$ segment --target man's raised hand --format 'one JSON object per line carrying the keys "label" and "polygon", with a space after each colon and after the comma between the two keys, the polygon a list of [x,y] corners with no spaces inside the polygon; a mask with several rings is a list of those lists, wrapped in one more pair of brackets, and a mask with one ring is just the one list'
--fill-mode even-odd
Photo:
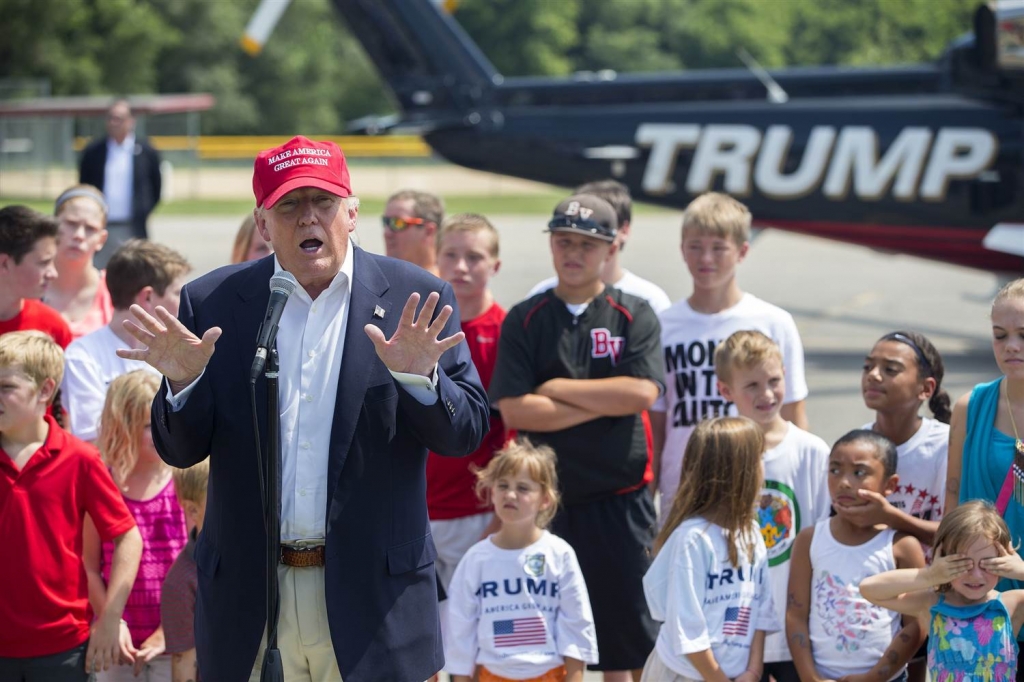
{"label": "man's raised hand", "polygon": [[419,315],[414,314],[421,295],[412,293],[404,307],[398,327],[390,340],[386,339],[383,332],[373,324],[366,324],[364,331],[373,343],[378,355],[390,371],[408,373],[430,377],[441,355],[464,340],[465,334],[461,331],[445,339],[438,339],[453,311],[451,306],[445,305],[431,324],[431,319],[440,297],[437,292],[430,292]]}
{"label": "man's raised hand", "polygon": [[172,390],[176,392],[188,385],[201,375],[214,351],[216,342],[223,331],[217,326],[207,330],[200,340],[161,305],[155,308],[156,317],[150,315],[140,306],[132,304],[130,311],[139,323],[126,320],[123,324],[126,331],[144,346],[136,349],[117,349],[117,355],[122,358],[144,361],[169,379]]}

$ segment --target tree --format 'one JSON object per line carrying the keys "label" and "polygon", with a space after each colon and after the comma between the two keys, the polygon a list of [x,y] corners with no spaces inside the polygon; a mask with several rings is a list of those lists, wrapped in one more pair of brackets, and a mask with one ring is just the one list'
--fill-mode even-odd
{"label": "tree", "polygon": [[[211,92],[218,100],[214,109],[203,116],[203,132],[225,134],[341,133],[348,119],[394,111],[390,95],[330,0],[296,0],[290,5],[261,55],[253,59],[239,49],[239,38],[259,0],[0,0],[0,77],[48,78],[54,95],[166,92]],[[977,0],[635,0],[460,0],[454,16],[504,75],[565,75],[576,71],[608,69],[623,72],[742,66],[736,49],[744,48],[766,67],[805,65],[876,65],[928,61],[937,58],[953,38],[969,30]]]}
{"label": "tree", "polygon": [[160,51],[175,35],[162,26],[159,16],[148,3],[137,0],[93,0],[88,3],[72,0],[0,0],[0,15],[3,19],[0,37],[0,77],[46,78],[51,81],[53,93],[59,95],[150,92],[156,87],[156,64]]}
{"label": "tree", "polygon": [[575,69],[566,53],[577,44],[579,38],[577,27],[579,0],[461,0],[454,16],[474,39],[499,71],[506,75],[565,75]]}

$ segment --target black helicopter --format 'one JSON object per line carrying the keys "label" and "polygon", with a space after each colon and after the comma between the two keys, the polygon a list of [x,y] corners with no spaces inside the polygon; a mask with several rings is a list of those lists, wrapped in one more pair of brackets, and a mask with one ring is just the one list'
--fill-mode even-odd
{"label": "black helicopter", "polygon": [[[976,10],[974,33],[954,42],[937,63],[887,68],[794,68],[767,72],[757,67],[646,74],[591,73],[566,78],[502,77],[453,18],[433,0],[331,0],[396,97],[400,115],[360,120],[356,128],[371,135],[395,131],[419,133],[437,154],[461,166],[565,186],[610,176],[628,185],[635,199],[681,208],[700,193],[716,189],[740,198],[750,207],[757,224],[821,236],[1015,276],[1024,273],[1024,7],[994,11],[984,4]],[[265,0],[246,33],[264,40],[286,3]]]}

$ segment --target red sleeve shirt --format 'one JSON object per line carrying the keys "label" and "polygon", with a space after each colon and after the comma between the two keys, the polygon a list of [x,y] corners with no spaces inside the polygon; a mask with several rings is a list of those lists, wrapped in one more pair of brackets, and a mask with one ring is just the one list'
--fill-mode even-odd
{"label": "red sleeve shirt", "polygon": [[72,334],[66,322],[58,312],[38,300],[24,298],[22,310],[15,316],[7,320],[0,320],[0,335],[13,331],[36,330],[49,334],[62,349],[66,349],[72,339]]}
{"label": "red sleeve shirt", "polygon": [[[484,467],[505,442],[504,427],[499,417],[492,412],[489,431],[478,449],[468,457],[462,458],[443,457],[434,453],[429,454],[426,471],[428,512],[430,520],[449,520],[487,512],[490,507],[482,504],[475,494],[476,478],[470,466]],[[496,362],[499,336],[506,312],[496,302],[484,313],[475,319],[463,322],[462,326],[470,352],[484,388],[488,387]]]}
{"label": "red sleeve shirt", "polygon": [[19,472],[6,452],[0,451],[0,531],[6,559],[0,562],[0,581],[4,595],[0,602],[0,657],[22,658],[51,655],[79,646],[88,639],[92,614],[89,606],[87,580],[82,560],[84,515],[88,512],[103,540],[115,539],[135,526],[135,522],[95,448],[62,430],[51,417],[47,417],[49,431],[46,441]]}

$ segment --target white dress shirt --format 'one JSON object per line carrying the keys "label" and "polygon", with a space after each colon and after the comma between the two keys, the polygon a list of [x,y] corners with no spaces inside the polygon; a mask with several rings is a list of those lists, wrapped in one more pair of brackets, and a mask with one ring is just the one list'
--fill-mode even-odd
{"label": "white dress shirt", "polygon": [[133,175],[135,139],[134,133],[130,133],[120,145],[111,138],[107,137],[107,154],[104,175],[104,185],[103,190],[108,206],[108,222],[129,222],[132,217]]}
{"label": "white dress shirt", "polygon": [[[329,447],[350,305],[354,247],[350,242],[346,257],[339,272],[325,290],[314,301],[300,285],[288,299],[281,317],[277,339],[280,370],[278,390],[280,411],[281,461],[281,542],[288,543],[325,540]],[[437,366],[431,379],[415,374],[391,372],[392,376],[420,403],[430,405],[437,401]],[[166,396],[174,412],[181,409],[199,378],[174,396],[168,388]],[[282,269],[275,255],[275,273]]]}

